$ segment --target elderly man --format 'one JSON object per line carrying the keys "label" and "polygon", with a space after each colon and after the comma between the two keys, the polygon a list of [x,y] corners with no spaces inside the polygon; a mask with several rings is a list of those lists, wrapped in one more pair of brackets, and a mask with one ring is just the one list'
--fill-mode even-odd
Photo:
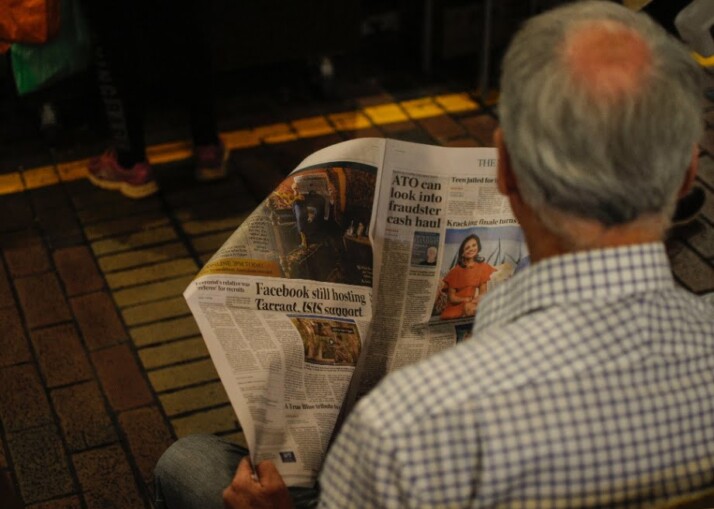
{"label": "elderly man", "polygon": [[[661,239],[678,196],[689,188],[696,170],[696,145],[701,133],[698,71],[685,50],[647,18],[609,2],[577,2],[531,19],[512,42],[505,58],[502,80],[501,127],[495,137],[500,155],[498,181],[525,233],[534,265],[484,297],[471,340],[391,375],[357,405],[333,445],[320,477],[322,507],[623,507],[660,503],[714,484],[714,308],[675,286]],[[244,459],[223,495],[226,507],[290,507],[291,499],[272,463],[257,465],[259,480],[252,479],[250,465]],[[171,461],[157,471],[160,484]]]}

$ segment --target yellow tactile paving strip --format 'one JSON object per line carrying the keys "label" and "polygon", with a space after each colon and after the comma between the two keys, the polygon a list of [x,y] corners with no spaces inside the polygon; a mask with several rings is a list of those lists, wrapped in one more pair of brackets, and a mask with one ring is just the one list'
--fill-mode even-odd
{"label": "yellow tactile paving strip", "polygon": [[[245,129],[221,133],[221,137],[229,151],[257,146],[262,143],[273,144],[330,134],[336,131],[351,131],[368,128],[374,125],[382,125],[477,110],[479,106],[467,92],[424,97],[406,101],[385,103],[357,110],[310,117],[289,122],[258,126],[252,129]],[[56,166],[45,166],[0,175],[0,195],[10,194],[71,181],[87,178],[87,159],[56,164]],[[161,164],[191,158],[191,144],[187,141],[177,141],[147,147],[147,157],[152,164]],[[486,104],[493,104],[497,98],[497,93],[491,90],[486,99]]]}

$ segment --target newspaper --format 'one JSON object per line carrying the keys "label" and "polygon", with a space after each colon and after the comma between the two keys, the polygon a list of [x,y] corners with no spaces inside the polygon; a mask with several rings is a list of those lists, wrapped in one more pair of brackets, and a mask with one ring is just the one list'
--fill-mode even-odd
{"label": "newspaper", "polygon": [[349,141],[322,149],[305,159],[265,200],[230,237],[205,266],[184,293],[244,431],[254,464],[268,458],[274,462],[289,486],[313,486],[332,437],[353,405],[389,372],[432,355],[468,337],[481,297],[527,265],[529,259],[521,230],[496,186],[497,150],[490,148],[446,148],[390,140],[369,138]]}

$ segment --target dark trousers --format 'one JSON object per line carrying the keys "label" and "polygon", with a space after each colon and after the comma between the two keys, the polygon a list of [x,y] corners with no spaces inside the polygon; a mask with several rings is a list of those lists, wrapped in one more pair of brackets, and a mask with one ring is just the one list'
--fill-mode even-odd
{"label": "dark trousers", "polygon": [[129,166],[146,158],[144,125],[147,105],[151,95],[165,91],[189,110],[192,139],[196,146],[218,142],[213,101],[210,56],[205,35],[207,3],[184,0],[85,0],[84,7],[95,40],[97,79],[113,142],[123,165]]}

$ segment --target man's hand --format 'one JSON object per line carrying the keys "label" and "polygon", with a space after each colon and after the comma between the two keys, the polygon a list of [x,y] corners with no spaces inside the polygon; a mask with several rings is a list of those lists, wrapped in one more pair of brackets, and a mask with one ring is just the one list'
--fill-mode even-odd
{"label": "man's hand", "polygon": [[228,509],[293,509],[292,501],[286,486],[280,474],[273,463],[269,461],[264,461],[259,464],[256,469],[259,479],[255,479],[249,458],[245,457],[240,463],[231,484],[224,490],[223,495],[224,506]]}

